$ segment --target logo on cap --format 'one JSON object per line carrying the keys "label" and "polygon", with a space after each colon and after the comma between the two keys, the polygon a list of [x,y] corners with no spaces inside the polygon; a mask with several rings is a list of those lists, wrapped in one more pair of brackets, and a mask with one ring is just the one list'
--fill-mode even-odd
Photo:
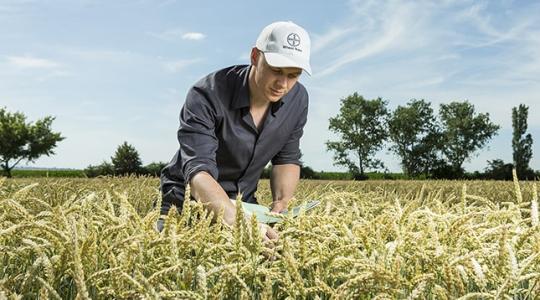
{"label": "logo on cap", "polygon": [[292,33],[287,36],[287,41],[290,46],[295,47],[300,45],[300,39],[299,35],[295,33]]}

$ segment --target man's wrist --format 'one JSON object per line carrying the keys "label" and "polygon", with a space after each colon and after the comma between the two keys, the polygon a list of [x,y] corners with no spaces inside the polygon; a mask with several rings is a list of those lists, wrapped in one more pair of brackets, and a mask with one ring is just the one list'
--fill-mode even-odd
{"label": "man's wrist", "polygon": [[283,203],[287,204],[290,200],[292,198],[281,198],[279,199],[274,199],[272,203]]}
{"label": "man's wrist", "polygon": [[282,212],[282,211],[287,209],[288,207],[288,203],[290,199],[291,198],[281,198],[283,199],[274,200],[272,203],[271,207],[271,211],[276,212]]}

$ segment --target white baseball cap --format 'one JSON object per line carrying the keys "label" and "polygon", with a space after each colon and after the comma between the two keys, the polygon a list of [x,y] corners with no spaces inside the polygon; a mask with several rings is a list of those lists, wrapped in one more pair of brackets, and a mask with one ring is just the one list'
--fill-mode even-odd
{"label": "white baseball cap", "polygon": [[265,54],[265,58],[268,64],[275,67],[294,67],[301,68],[311,76],[311,68],[309,63],[311,42],[308,34],[303,28],[292,22],[284,22],[280,21],[271,24],[265,27],[260,34],[256,42],[256,47]]}

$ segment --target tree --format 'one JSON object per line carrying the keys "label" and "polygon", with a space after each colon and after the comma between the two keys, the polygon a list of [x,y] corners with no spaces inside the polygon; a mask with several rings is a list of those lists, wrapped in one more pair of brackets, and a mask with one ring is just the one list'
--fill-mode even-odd
{"label": "tree", "polygon": [[491,161],[488,160],[488,166],[485,170],[484,176],[485,174],[486,179],[505,180],[512,180],[512,171],[514,166],[510,163],[506,163],[500,159],[495,159]]}
{"label": "tree", "polygon": [[462,102],[452,102],[448,104],[441,104],[440,109],[440,117],[443,131],[442,136],[443,146],[442,151],[452,169],[455,174],[463,174],[462,164],[472,156],[474,152],[484,147],[489,140],[495,135],[500,127],[492,123],[489,117],[489,113],[481,113],[477,114],[473,105],[467,101]]}
{"label": "tree", "polygon": [[11,170],[19,163],[23,160],[27,160],[29,162],[33,162],[43,155],[49,156],[53,154],[57,143],[65,139],[60,133],[53,132],[51,127],[54,117],[48,116],[35,122],[26,123],[26,116],[21,112],[10,113],[4,108],[0,108],[0,163],[5,174],[11,178]]}
{"label": "tree", "polygon": [[513,137],[512,141],[513,155],[513,161],[518,175],[520,179],[529,178],[534,178],[533,171],[529,168],[529,164],[532,157],[532,147],[533,141],[530,133],[526,135],[525,134],[527,130],[528,107],[521,103],[519,106],[512,109],[512,117]]}
{"label": "tree", "polygon": [[95,166],[89,165],[84,171],[87,177],[91,178],[92,177],[114,175],[115,171],[114,170],[114,166],[110,163],[106,161],[104,161],[99,165]]}
{"label": "tree", "polygon": [[318,175],[316,171],[314,171],[311,167],[304,165],[302,166],[301,167],[300,174],[300,178],[305,179],[318,179]]}
{"label": "tree", "polygon": [[164,162],[153,162],[145,166],[144,167],[144,174],[152,176],[160,177],[162,169],[168,164]]}
{"label": "tree", "polygon": [[[380,98],[371,100],[367,100],[355,93],[341,100],[340,111],[338,115],[330,119],[329,129],[334,132],[340,135],[341,141],[326,141],[327,150],[334,152],[335,165],[339,165],[346,166],[356,179],[366,179],[365,170],[368,168],[379,168],[383,166],[382,162],[374,157],[375,153],[381,148],[388,135],[386,125],[386,121],[388,117],[387,103]],[[355,159],[355,161],[349,157],[352,155]]]}
{"label": "tree", "polygon": [[398,106],[390,118],[388,123],[389,137],[393,144],[391,148],[401,159],[401,163],[404,173],[409,176],[416,176],[422,174],[428,175],[434,163],[437,159],[437,153],[440,147],[439,141],[440,135],[440,130],[432,110],[430,103],[423,100],[411,99],[406,106]]}
{"label": "tree", "polygon": [[114,156],[111,158],[115,173],[119,175],[137,174],[141,172],[142,163],[137,150],[126,142],[125,142],[117,148]]}

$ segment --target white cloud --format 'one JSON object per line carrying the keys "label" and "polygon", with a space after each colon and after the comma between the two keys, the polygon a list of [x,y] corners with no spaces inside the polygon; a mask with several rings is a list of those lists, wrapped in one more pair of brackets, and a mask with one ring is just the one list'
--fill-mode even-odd
{"label": "white cloud", "polygon": [[149,35],[162,40],[171,42],[180,39],[185,32],[184,30],[178,28],[174,28],[159,33],[155,33],[151,32],[148,33]]}
{"label": "white cloud", "polygon": [[158,33],[148,32],[149,35],[154,37],[165,41],[172,42],[180,40],[180,39],[185,40],[194,40],[196,41],[205,39],[206,35],[202,33],[198,32],[187,32],[180,28],[174,28]]}
{"label": "white cloud", "polygon": [[366,58],[375,56],[390,50],[410,47],[410,43],[417,43],[422,40],[415,36],[411,36],[411,32],[421,20],[424,15],[416,15],[416,5],[407,3],[381,2],[368,1],[356,2],[351,2],[353,14],[339,26],[335,26],[324,35],[314,35],[314,42],[313,49],[317,56],[325,57],[326,63],[322,66],[322,70],[315,70],[315,77],[324,77]]}
{"label": "white cloud", "polygon": [[206,38],[206,35],[202,34],[204,33],[194,32],[190,32],[182,35],[182,39],[187,40],[202,40]]}
{"label": "white cloud", "polygon": [[[462,22],[464,21],[469,23],[480,35],[470,47],[484,47],[491,46],[495,44],[509,41],[518,40],[526,36],[526,32],[537,22],[536,17],[528,15],[523,15],[517,20],[508,19],[509,23],[501,21],[501,17],[495,18],[487,11],[487,3],[480,3],[463,10],[456,17],[456,23]],[[495,27],[503,28],[500,30]]]}
{"label": "white cloud", "polygon": [[60,64],[54,61],[46,59],[27,56],[8,56],[7,59],[8,63],[14,66],[22,68],[55,68],[60,66]]}
{"label": "white cloud", "polygon": [[198,58],[194,59],[184,59],[165,62],[163,64],[164,68],[168,71],[174,73],[176,73],[191,65],[195,64],[202,61],[202,59]]}
{"label": "white cloud", "polygon": [[311,51],[312,53],[316,53],[322,50],[328,46],[333,44],[337,40],[341,38],[347,34],[348,35],[355,31],[354,26],[349,28],[334,28],[328,32],[324,34],[320,35],[314,34],[313,39]]}
{"label": "white cloud", "polygon": [[320,77],[332,74],[339,70],[341,68],[357,61],[377,54],[386,51],[401,33],[403,29],[397,22],[389,26],[379,37],[366,43],[361,43],[365,46],[355,47],[351,47],[348,51],[329,63],[321,72],[317,72],[315,76]]}
{"label": "white cloud", "polygon": [[366,46],[351,51],[343,55],[339,58],[331,62],[323,71],[316,73],[315,77],[316,76],[320,77],[332,74],[345,65],[378,53],[382,52],[388,48],[392,43],[401,33],[403,29],[398,23],[393,23],[378,39],[369,42]]}

